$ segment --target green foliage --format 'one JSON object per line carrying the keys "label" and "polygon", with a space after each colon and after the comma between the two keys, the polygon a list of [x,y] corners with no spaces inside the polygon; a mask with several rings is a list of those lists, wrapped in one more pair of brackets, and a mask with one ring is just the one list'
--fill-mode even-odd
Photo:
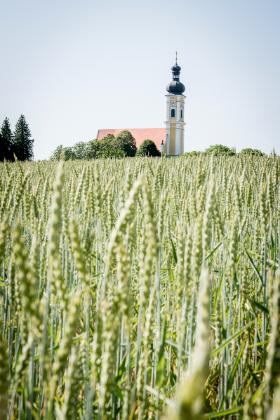
{"label": "green foliage", "polygon": [[3,138],[0,130],[0,161],[3,161],[5,159],[6,149]]}
{"label": "green foliage", "polygon": [[231,148],[227,146],[219,144],[215,145],[213,145],[207,148],[204,153],[208,155],[210,154],[213,155],[218,156],[222,155],[231,156],[235,156],[236,154],[236,152],[234,148]]}
{"label": "green foliage", "polygon": [[31,137],[31,132],[24,116],[22,114],[16,124],[14,135],[14,141],[13,143],[14,153],[17,159],[21,161],[30,160],[33,158],[33,144],[34,140]]}
{"label": "green foliage", "polygon": [[[216,156],[222,155],[229,156],[236,156],[236,152],[234,148],[230,148],[224,145],[213,145],[209,147],[203,152],[199,151],[192,151],[184,153],[183,156],[188,157],[192,157],[199,156],[203,154],[207,155],[212,154]],[[239,153],[240,156],[261,156],[259,157],[265,156],[265,152],[264,154],[261,150],[250,148],[243,148]],[[275,157],[277,156],[275,152],[270,155]]]}
{"label": "green foliage", "polygon": [[140,146],[138,150],[137,151],[136,156],[153,156],[151,157],[161,156],[161,154],[157,148],[155,143],[151,140],[150,139],[146,139]]}
{"label": "green foliage", "polygon": [[116,139],[111,135],[101,140],[94,140],[87,142],[80,142],[76,144],[72,147],[63,147],[62,145],[58,146],[52,154],[50,158],[52,160],[84,160],[114,158],[120,158],[125,157],[125,153],[123,151],[119,146]]}
{"label": "green foliage", "polygon": [[61,145],[59,145],[52,153],[50,157],[50,160],[62,160],[63,158],[63,153],[64,147]]}
{"label": "green foliage", "polygon": [[64,147],[61,145],[59,145],[54,151],[51,156],[50,159],[55,161],[58,160],[66,160],[64,161],[70,160],[74,160],[78,159],[75,154],[74,151],[74,147]]}
{"label": "green foliage", "polygon": [[0,133],[0,161],[7,160],[13,160],[13,137],[10,125],[9,119],[6,117],[3,122]]}
{"label": "green foliage", "polygon": [[[77,143],[72,147],[64,147],[61,145],[57,147],[51,156],[50,160],[59,160],[62,158],[65,160],[88,160],[102,158],[118,158],[138,156],[160,156],[161,154],[152,140],[146,138],[137,151],[135,140],[129,131],[122,131],[116,138],[113,134],[109,134],[101,140],[94,140],[87,142],[81,142]],[[219,144],[208,147],[204,152],[194,150],[183,154],[184,157],[196,157],[204,155],[225,156],[236,156],[236,152],[234,148]],[[265,154],[257,149],[247,148],[240,151],[239,155],[243,156],[265,156]],[[272,156],[276,156],[275,152]]]}
{"label": "green foliage", "polygon": [[257,149],[247,148],[242,149],[239,153],[239,155],[244,156],[242,155],[249,156],[260,156],[260,157],[265,155],[261,150]]}
{"label": "green foliage", "polygon": [[65,147],[63,150],[64,156],[64,160],[76,160],[77,158],[73,151],[73,148],[71,147]]}
{"label": "green foliage", "polygon": [[128,156],[134,156],[136,148],[135,140],[129,132],[124,131],[116,138],[110,134],[105,137],[101,140],[94,140],[87,142],[81,142],[77,143],[72,147],[68,147],[58,146],[51,156],[50,160],[59,160],[62,158],[65,160],[86,160],[102,158],[102,159],[111,158],[122,158]]}
{"label": "green foliage", "polygon": [[74,158],[74,159],[81,160],[86,160],[88,159],[89,151],[89,143],[82,142],[78,142],[72,148],[71,147]]}
{"label": "green foliage", "polygon": [[123,151],[125,156],[131,157],[135,156],[135,155],[137,151],[136,142],[134,138],[130,132],[125,130],[124,129],[116,138],[116,143],[121,150]]}
{"label": "green foliage", "polygon": [[115,136],[112,134],[108,134],[108,135],[104,137],[99,141],[104,141],[113,142],[115,140]]}
{"label": "green foliage", "polygon": [[201,155],[203,153],[200,151],[189,151],[191,152],[187,152],[183,154],[183,156],[188,157],[196,157]]}
{"label": "green foliage", "polygon": [[94,140],[90,142],[89,151],[89,157],[90,159],[95,158],[120,158],[125,157],[125,155],[123,151],[119,146],[114,136],[108,135],[110,136],[107,136],[101,140]]}

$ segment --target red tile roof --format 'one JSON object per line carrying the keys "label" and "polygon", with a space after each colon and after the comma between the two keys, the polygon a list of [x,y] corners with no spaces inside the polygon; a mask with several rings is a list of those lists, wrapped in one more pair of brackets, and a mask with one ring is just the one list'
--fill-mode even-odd
{"label": "red tile roof", "polygon": [[166,128],[125,128],[121,129],[99,129],[97,135],[97,141],[102,139],[110,133],[116,137],[121,131],[126,130],[130,132],[136,141],[136,146],[138,147],[142,144],[145,139],[149,139],[154,141],[158,149],[160,149],[160,145],[163,139],[165,144]]}

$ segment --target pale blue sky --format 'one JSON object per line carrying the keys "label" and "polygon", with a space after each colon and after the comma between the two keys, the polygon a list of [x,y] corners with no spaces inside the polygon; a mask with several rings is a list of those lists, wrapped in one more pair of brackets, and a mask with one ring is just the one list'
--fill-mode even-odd
{"label": "pale blue sky", "polygon": [[165,88],[171,77],[170,67],[174,64],[174,52],[178,49],[178,61],[182,68],[181,79],[186,86],[186,115],[185,150],[201,150],[212,144],[222,143],[238,149],[251,146],[270,152],[274,147],[280,154],[279,115],[280,77],[280,0],[167,0],[117,1],[75,0],[0,0],[0,121],[7,115],[13,125],[21,113],[26,114],[35,142],[35,155],[37,159],[47,158],[58,144],[68,145],[95,138],[98,128],[145,127],[164,127],[165,113]]}

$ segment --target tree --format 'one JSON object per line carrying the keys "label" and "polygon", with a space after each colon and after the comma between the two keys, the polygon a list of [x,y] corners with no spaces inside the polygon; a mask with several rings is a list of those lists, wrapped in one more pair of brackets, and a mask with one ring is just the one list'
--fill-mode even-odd
{"label": "tree", "polygon": [[1,129],[0,136],[0,161],[7,160],[14,160],[13,153],[13,138],[12,131],[11,131],[9,119],[6,117],[3,122]]}
{"label": "tree", "polygon": [[111,133],[101,140],[96,139],[88,142],[81,142],[77,143],[72,147],[64,147],[61,145],[55,149],[50,158],[52,160],[60,160],[61,158],[65,160],[83,159],[90,160],[88,159],[107,158],[122,158],[128,156],[135,156],[137,149],[135,140],[129,131],[122,131],[116,139]]}
{"label": "tree", "polygon": [[64,149],[62,145],[59,145],[53,152],[51,156],[50,155],[50,160],[54,160],[54,161],[58,160],[62,160],[63,158]]}
{"label": "tree", "polygon": [[56,148],[49,159],[53,160],[75,160],[77,159],[82,160],[87,160],[101,158],[120,158],[125,157],[125,155],[118,145],[114,137],[110,138],[101,140],[94,140],[87,142],[80,142],[71,147],[64,147],[61,145]]}
{"label": "tree", "polygon": [[77,158],[74,152],[74,147],[64,147],[61,145],[59,145],[54,151],[51,156],[50,159],[51,160],[73,160],[77,159]]}
{"label": "tree", "polygon": [[122,158],[126,156],[124,151],[123,150],[120,146],[117,139],[113,138],[107,138],[107,137],[99,141],[97,139],[96,141],[98,144],[97,158]]}
{"label": "tree", "polygon": [[205,150],[205,154],[211,154],[217,156],[222,155],[231,156],[235,156],[236,154],[236,152],[234,148],[230,148],[227,146],[219,144],[215,145],[213,145],[208,148]]}
{"label": "tree", "polygon": [[25,115],[21,115],[16,125],[14,135],[14,152],[18,160],[22,161],[29,160],[33,159],[33,144],[34,140],[31,137],[31,133],[28,125],[24,116]]}
{"label": "tree", "polygon": [[72,147],[73,159],[84,160],[88,160],[89,158],[89,143],[85,142],[78,142]]}
{"label": "tree", "polygon": [[100,142],[97,140],[95,139],[88,142],[88,159],[94,159],[98,158],[98,156],[100,152]]}
{"label": "tree", "polygon": [[239,155],[244,156],[242,155],[249,156],[247,155],[254,156],[262,156],[266,155],[261,151],[262,150],[249,148],[245,148],[240,151]]}
{"label": "tree", "polygon": [[136,154],[136,156],[161,156],[161,154],[157,148],[155,143],[151,140],[150,139],[146,139],[140,146],[137,151]]}
{"label": "tree", "polygon": [[4,161],[6,152],[5,151],[5,147],[3,138],[1,132],[0,133],[0,162],[3,161]]}
{"label": "tree", "polygon": [[63,160],[67,161],[68,160],[76,160],[76,156],[73,150],[73,147],[64,147],[63,150],[63,154],[62,156]]}
{"label": "tree", "polygon": [[89,142],[89,146],[88,157],[89,159],[102,158],[122,158],[126,156],[126,155],[121,146],[118,140],[111,134],[106,135],[103,139],[99,140],[96,139]]}
{"label": "tree", "polygon": [[135,156],[135,155],[137,151],[136,143],[135,139],[129,131],[123,130],[116,138],[116,143],[121,150],[123,151],[125,156],[129,156],[131,157]]}
{"label": "tree", "polygon": [[115,140],[115,136],[112,134],[107,134],[106,136],[101,139],[101,141],[111,141]]}

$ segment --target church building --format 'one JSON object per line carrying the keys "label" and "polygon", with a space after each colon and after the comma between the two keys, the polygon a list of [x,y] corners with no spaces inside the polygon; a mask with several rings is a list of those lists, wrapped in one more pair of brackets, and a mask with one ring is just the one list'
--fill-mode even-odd
{"label": "church building", "polygon": [[99,129],[97,135],[97,140],[101,140],[109,134],[116,136],[122,131],[126,130],[130,132],[135,139],[137,148],[147,139],[153,140],[158,149],[163,154],[167,156],[178,156],[184,153],[184,128],[185,124],[184,119],[184,115],[185,95],[183,94],[185,90],[185,86],[181,83],[180,78],[181,67],[177,64],[177,52],[175,65],[171,68],[172,72],[172,81],[168,84],[166,89],[168,93],[166,96],[166,120],[165,122],[166,128],[145,128]]}

